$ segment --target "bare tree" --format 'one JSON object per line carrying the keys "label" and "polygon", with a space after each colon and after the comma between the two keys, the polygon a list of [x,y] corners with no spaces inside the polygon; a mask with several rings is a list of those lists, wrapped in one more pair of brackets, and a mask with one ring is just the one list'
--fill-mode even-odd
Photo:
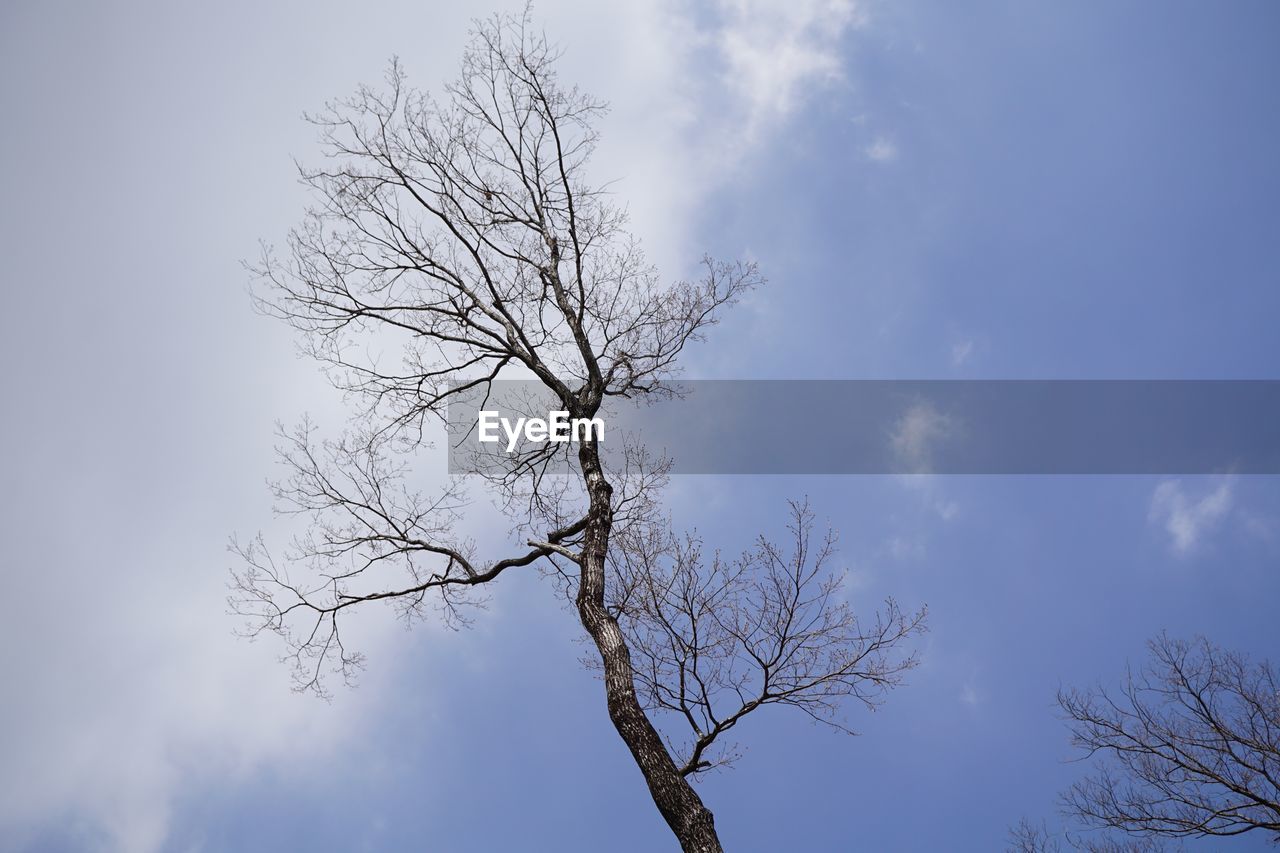
{"label": "bare tree", "polygon": [[1186,642],[1160,635],[1149,644],[1152,659],[1142,671],[1130,672],[1118,694],[1103,689],[1063,691],[1057,698],[1071,725],[1073,744],[1100,759],[1093,775],[1076,784],[1064,797],[1065,810],[1088,825],[1146,839],[1237,836],[1254,831],[1269,833],[1280,842],[1280,683],[1269,661],[1253,663],[1244,655],[1222,649],[1201,638]]}
{"label": "bare tree", "polygon": [[[310,424],[282,433],[282,457],[290,473],[275,489],[282,510],[305,516],[307,528],[279,558],[259,539],[240,545],[232,602],[252,633],[276,632],[287,640],[299,687],[323,691],[326,672],[350,676],[361,662],[341,633],[344,612],[383,601],[412,617],[434,606],[449,620],[465,620],[477,593],[509,570],[536,565],[561,580],[595,650],[610,718],[647,782],[653,801],[685,851],[721,851],[712,815],[688,780],[726,757],[720,739],[749,713],[769,705],[789,705],[832,723],[842,697],[872,704],[915,662],[899,646],[923,626],[923,612],[907,616],[892,602],[867,624],[853,617],[830,565],[830,539],[810,550],[811,513],[794,508],[791,552],[762,541],[742,558],[702,560],[695,542],[670,533],[658,503],[667,465],[631,447],[617,464],[606,461],[596,440],[524,448],[484,478],[526,544],[509,556],[487,554],[506,538],[495,534],[483,550],[457,531],[466,496],[458,479],[432,497],[415,488],[411,464],[450,401],[489,387],[500,376],[533,377],[572,418],[593,418],[609,398],[666,395],[681,352],[760,277],[752,265],[706,261],[702,280],[664,286],[625,227],[625,215],[585,173],[602,104],[556,79],[554,52],[525,16],[477,24],[459,76],[440,101],[409,89],[394,62],[383,89],[364,88],[311,118],[322,134],[326,157],[321,167],[300,170],[317,201],[280,256],[264,249],[257,295],[264,310],[291,323],[336,384],[360,404],[345,436],[324,441]],[[687,736],[664,739],[645,710],[673,711],[688,726]]]}
{"label": "bare tree", "polygon": [[1044,823],[1036,824],[1024,818],[1009,831],[1006,853],[1064,853],[1068,850],[1084,851],[1088,853],[1159,853],[1167,848],[1158,841],[1150,838],[1076,837],[1069,833],[1058,835],[1052,834]]}
{"label": "bare tree", "polygon": [[734,559],[703,555],[701,541],[692,535],[677,539],[665,527],[629,525],[620,532],[610,599],[632,650],[636,680],[647,710],[670,714],[687,735],[670,743],[685,777],[733,761],[737,752],[721,740],[746,715],[770,703],[798,708],[817,721],[852,734],[839,717],[841,701],[850,697],[872,709],[915,663],[915,657],[889,654],[895,645],[923,629],[924,611],[906,615],[891,598],[870,623],[861,622],[842,597],[841,576],[830,570],[836,537],[829,531],[815,543],[812,536],[814,516],[807,503],[791,502],[788,546],[778,545],[761,535],[751,549]]}
{"label": "bare tree", "polygon": [[1063,847],[1058,838],[1054,837],[1043,823],[1035,824],[1024,818],[1017,824],[1010,829],[1006,853],[1062,853]]}

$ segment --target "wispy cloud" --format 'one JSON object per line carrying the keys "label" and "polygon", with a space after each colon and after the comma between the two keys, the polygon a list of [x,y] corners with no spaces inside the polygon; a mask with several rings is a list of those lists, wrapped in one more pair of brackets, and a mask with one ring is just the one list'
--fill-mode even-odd
{"label": "wispy cloud", "polygon": [[969,361],[974,352],[975,344],[972,339],[967,339],[956,343],[952,346],[951,353],[951,363],[952,367],[958,367],[962,366]]}
{"label": "wispy cloud", "polygon": [[719,7],[722,23],[716,40],[730,88],[739,95],[745,107],[747,132],[754,133],[763,125],[789,113],[819,84],[840,79],[842,75],[840,41],[847,30],[867,25],[865,6],[852,0],[801,0],[781,4],[773,0],[720,0]]}
{"label": "wispy cloud", "polygon": [[910,406],[896,422],[889,436],[890,450],[902,473],[897,479],[907,489],[919,495],[922,502],[944,522],[949,522],[959,515],[960,507],[957,502],[946,497],[941,487],[939,478],[933,475],[933,459],[938,446],[956,434],[957,427],[953,419],[926,402],[919,402]]}
{"label": "wispy cloud", "polygon": [[936,446],[954,433],[951,417],[939,412],[930,403],[922,402],[911,405],[897,421],[889,439],[892,452],[905,471],[912,474],[927,474],[932,472],[932,459]]}
{"label": "wispy cloud", "polygon": [[863,150],[866,157],[874,162],[883,163],[892,162],[898,158],[898,149],[892,140],[882,136],[877,138]]}
{"label": "wispy cloud", "polygon": [[1193,552],[1203,540],[1220,525],[1232,507],[1234,482],[1229,479],[1224,480],[1210,491],[1198,497],[1188,496],[1181,480],[1171,479],[1160,482],[1153,492],[1148,518],[1151,523],[1159,525],[1169,537],[1172,550],[1180,556]]}
{"label": "wispy cloud", "polygon": [[922,538],[918,536],[910,536],[896,535],[888,539],[884,546],[884,551],[895,561],[920,560],[926,553],[926,546]]}
{"label": "wispy cloud", "polygon": [[647,250],[665,273],[676,274],[679,266],[699,257],[704,247],[689,244],[690,220],[714,192],[733,179],[750,159],[795,120],[802,107],[825,89],[843,80],[847,34],[869,24],[865,4],[854,0],[798,0],[782,4],[768,0],[717,0],[704,15],[672,1],[585,9],[573,0],[551,2],[547,28],[573,44],[564,73],[611,102],[614,110],[607,123],[595,173],[603,179],[620,179],[614,188],[628,203],[636,233],[643,237]]}

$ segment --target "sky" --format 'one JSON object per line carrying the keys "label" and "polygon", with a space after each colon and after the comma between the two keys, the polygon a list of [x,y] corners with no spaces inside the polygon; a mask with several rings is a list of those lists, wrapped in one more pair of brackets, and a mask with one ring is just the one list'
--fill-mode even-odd
{"label": "sky", "polygon": [[[237,639],[225,602],[231,533],[280,535],[267,490],[276,420],[341,424],[344,402],[296,352],[289,330],[252,312],[241,262],[296,223],[306,202],[292,165],[318,152],[302,113],[376,79],[397,54],[415,86],[437,90],[455,71],[470,15],[510,7],[435,3],[10,3],[0,11],[2,330],[5,472],[0,610],[0,851],[577,850],[655,851],[674,847],[604,712],[601,687],[580,665],[582,631],[546,582],[508,572],[476,626],[459,632],[369,611],[353,628],[370,662],[359,686],[326,702],[292,692],[276,646]],[[818,0],[595,4],[554,0],[534,11],[565,51],[561,74],[612,103],[593,171],[629,205],[634,230],[667,277],[690,275],[704,252],[757,261],[770,283],[736,307],[684,364],[690,378],[1278,378],[1279,246],[1280,10],[1271,2],[949,3]],[[1022,816],[1058,827],[1057,793],[1081,775],[1053,702],[1060,685],[1114,684],[1159,630],[1276,657],[1280,488],[1271,477],[701,477],[678,477],[668,492],[674,518],[730,553],[784,525],[785,498],[805,496],[839,532],[854,606],[884,597],[931,608],[921,665],[876,714],[852,711],[853,739],[779,710],[750,719],[741,762],[699,784],[728,850],[993,851]],[[1264,850],[1265,838],[1248,838],[1190,849]]]}

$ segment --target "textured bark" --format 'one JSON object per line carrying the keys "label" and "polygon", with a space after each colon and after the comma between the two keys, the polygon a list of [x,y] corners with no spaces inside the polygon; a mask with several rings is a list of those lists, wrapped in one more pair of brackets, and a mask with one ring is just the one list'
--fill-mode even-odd
{"label": "textured bark", "polygon": [[581,572],[576,604],[582,624],[592,638],[601,657],[608,710],[612,722],[644,776],[654,803],[687,853],[719,853],[723,850],[715,830],[713,815],[680,771],[640,704],[636,689],[630,653],[618,623],[605,607],[605,562],[612,525],[612,487],[603,474],[594,442],[581,447],[579,459],[590,501],[581,557]]}

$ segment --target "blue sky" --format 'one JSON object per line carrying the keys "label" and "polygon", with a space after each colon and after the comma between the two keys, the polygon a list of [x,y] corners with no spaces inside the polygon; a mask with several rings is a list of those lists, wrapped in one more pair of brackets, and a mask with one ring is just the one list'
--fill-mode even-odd
{"label": "blue sky", "polygon": [[[329,850],[591,850],[602,832],[616,851],[670,850],[668,834],[603,712],[600,686],[578,665],[580,628],[535,576],[504,575],[486,616],[460,634],[371,612],[357,627],[371,663],[361,686],[326,703],[292,694],[271,645],[238,642],[223,608],[227,534],[273,527],[266,489],[275,419],[341,421],[341,401],[293,351],[289,332],[251,313],[238,260],[295,222],[305,201],[290,170],[317,150],[298,114],[377,76],[392,53],[402,56],[413,83],[432,89],[454,72],[467,13],[438,4],[98,5],[15,3],[0,11],[4,273],[6,497],[0,745],[0,850],[206,851]],[[563,72],[613,103],[595,172],[631,203],[635,230],[669,275],[688,273],[704,251],[756,259],[771,283],[737,308],[688,359],[688,376],[711,378],[1276,378],[1280,307],[1279,10],[1270,3],[867,3],[744,0],[599,8],[564,1],[538,5],[549,33],[567,47]],[[1079,775],[1052,700],[1059,685],[1115,682],[1154,632],[1203,633],[1224,645],[1276,657],[1280,492],[1273,478],[1243,477],[703,477],[678,479],[669,493],[675,518],[729,551],[781,526],[785,497],[806,495],[840,533],[855,603],[892,595],[932,611],[921,666],[876,715],[852,712],[858,739],[832,734],[782,711],[750,720],[743,760],[702,784],[728,850],[992,851],[1022,815],[1056,821],[1056,794]],[[1261,837],[1236,841],[1229,849],[1264,850]]]}

